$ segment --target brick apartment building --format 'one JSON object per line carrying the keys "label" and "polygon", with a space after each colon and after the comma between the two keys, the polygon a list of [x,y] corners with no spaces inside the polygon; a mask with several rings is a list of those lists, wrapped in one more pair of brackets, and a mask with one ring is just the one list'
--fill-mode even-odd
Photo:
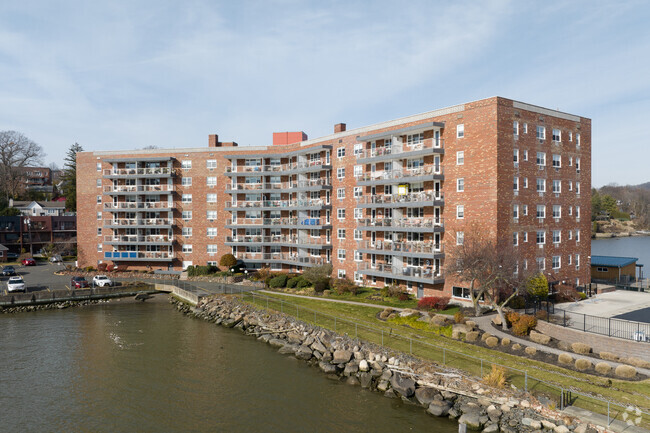
{"label": "brick apartment building", "polygon": [[272,146],[238,147],[236,143],[222,143],[212,134],[207,148],[82,152],[77,156],[78,198],[79,264],[85,266],[107,261],[131,268],[180,269],[188,265],[216,264],[224,253],[233,253],[250,268],[265,266],[277,271],[298,272],[305,268],[331,262],[336,276],[350,278],[363,285],[401,284],[418,296],[444,293],[460,298],[469,296],[466,288],[444,275],[444,258],[471,225],[478,224],[497,241],[517,244],[523,266],[540,267],[550,280],[582,285],[589,281],[591,160],[591,119],[496,97],[349,130],[345,124],[336,124],[332,135],[310,140],[303,132],[274,134]]}
{"label": "brick apartment building", "polygon": [[49,244],[54,244],[58,252],[73,252],[76,246],[76,216],[0,216],[0,245],[6,246],[11,252],[20,254],[22,250],[29,253],[37,253]]}

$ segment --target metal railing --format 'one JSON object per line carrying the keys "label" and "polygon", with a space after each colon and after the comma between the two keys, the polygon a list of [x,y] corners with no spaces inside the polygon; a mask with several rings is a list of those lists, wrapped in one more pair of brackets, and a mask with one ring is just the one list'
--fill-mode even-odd
{"label": "metal railing", "polygon": [[226,173],[259,173],[272,172],[279,173],[292,170],[314,168],[318,169],[319,168],[325,169],[325,166],[330,166],[325,159],[320,159],[318,160],[312,160],[304,162],[297,162],[274,165],[267,165],[245,166],[246,165],[230,166],[226,166]]}
{"label": "metal railing", "polygon": [[113,209],[118,210],[136,210],[140,209],[144,210],[151,209],[166,209],[173,208],[175,204],[168,202],[118,202],[116,203],[108,202],[104,204],[104,208],[109,210]]}
{"label": "metal railing", "polygon": [[287,225],[306,226],[305,229],[311,228],[307,226],[319,226],[326,221],[317,218],[248,218],[226,219],[226,225],[262,225],[266,226],[275,225]]}
{"label": "metal railing", "polygon": [[378,227],[403,228],[423,228],[444,227],[444,222],[442,218],[365,218],[357,220],[359,226]]}
{"label": "metal railing", "polygon": [[650,342],[650,323],[630,321],[622,319],[601,317],[578,313],[555,308],[555,314],[550,316],[548,320],[561,326],[586,332],[613,337],[642,342]]}
{"label": "metal railing", "polygon": [[357,197],[357,204],[384,204],[418,202],[425,202],[437,200],[443,200],[444,196],[442,192],[437,193],[431,192],[416,192],[402,195],[397,194],[387,195],[370,195]]}
{"label": "metal railing", "polygon": [[226,208],[247,208],[270,207],[282,208],[295,207],[318,207],[326,205],[323,199],[307,199],[305,200],[275,200],[253,201],[233,201],[224,203]]}
{"label": "metal railing", "polygon": [[292,182],[264,183],[248,183],[226,184],[226,192],[243,191],[241,192],[261,190],[285,190],[301,188],[327,186],[331,185],[330,179],[322,178],[312,180]]}
{"label": "metal railing", "polygon": [[137,243],[142,242],[156,243],[157,242],[162,243],[166,243],[173,242],[174,239],[173,236],[161,235],[106,235],[104,237],[104,241],[109,243],[114,242]]}
{"label": "metal railing", "polygon": [[365,262],[357,263],[357,271],[373,271],[378,273],[387,274],[387,276],[397,279],[400,277],[412,277],[426,279],[442,278],[444,277],[442,273],[439,269],[437,270],[431,266],[424,267],[418,266],[399,266],[390,264],[380,263],[373,264]]}
{"label": "metal railing", "polygon": [[155,192],[172,192],[175,190],[174,185],[168,185],[119,185],[105,186],[103,189],[104,192]]}
{"label": "metal railing", "polygon": [[249,253],[237,252],[235,255],[237,259],[245,260],[268,261],[276,260],[298,264],[321,265],[325,263],[325,258],[317,256],[300,256],[296,254],[286,253]]}
{"label": "metal railing", "polygon": [[307,236],[303,237],[282,235],[270,236],[258,236],[243,235],[235,237],[229,236],[226,237],[226,242],[231,243],[285,243],[309,245],[326,245],[330,243],[324,238],[314,238]]}
{"label": "metal railing", "polygon": [[155,168],[133,168],[125,169],[127,168],[119,169],[121,168],[107,169],[103,170],[103,176],[124,175],[130,175],[134,176],[143,175],[166,175],[174,173],[174,169],[169,167],[159,167]]}
{"label": "metal railing", "polygon": [[366,149],[355,153],[358,159],[372,158],[387,155],[400,155],[415,151],[427,149],[444,149],[444,140],[440,139],[425,139],[423,142],[411,144],[403,143],[394,143],[388,147],[377,147],[373,149]]}
{"label": "metal railing", "polygon": [[411,253],[418,253],[429,254],[442,253],[443,249],[442,244],[428,241],[405,241],[401,242],[385,241],[378,240],[374,242],[366,240],[357,241],[357,245],[359,249],[367,249],[381,251]]}
{"label": "metal railing", "polygon": [[146,225],[150,226],[167,225],[172,225],[175,220],[168,218],[145,218],[141,219],[104,219],[104,226],[129,226]]}
{"label": "metal railing", "polygon": [[423,167],[410,169],[406,168],[398,170],[367,172],[363,173],[359,176],[356,177],[358,181],[367,181],[390,180],[397,180],[410,177],[414,177],[432,175],[444,175],[444,169],[440,166],[431,165]]}

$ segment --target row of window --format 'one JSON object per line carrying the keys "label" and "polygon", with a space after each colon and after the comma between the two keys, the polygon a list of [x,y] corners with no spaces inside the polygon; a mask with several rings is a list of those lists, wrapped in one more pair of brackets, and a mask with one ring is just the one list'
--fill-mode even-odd
{"label": "row of window", "polygon": [[[536,192],[543,193],[547,191],[546,187],[547,179],[543,178],[536,178]],[[562,180],[552,180],[552,192],[556,194],[561,193],[562,189]],[[520,190],[520,180],[519,176],[514,176],[513,181],[513,190],[516,192]],[[581,184],[579,181],[575,181],[575,190],[576,194],[580,194],[581,188]],[[522,181],[522,185],[524,189],[528,189],[528,178],[523,176]],[[573,192],[574,188],[574,182],[570,180],[566,182],[568,182],[568,190]]]}
{"label": "row of window", "polygon": [[[187,254],[189,253],[193,253],[193,245],[191,244],[183,244],[182,247],[182,252]],[[213,244],[208,244],[207,247],[207,253],[212,254],[218,253],[217,252],[217,245]]]}
{"label": "row of window", "polygon": [[[216,203],[217,201],[217,194],[207,194],[206,197],[206,202],[209,203]],[[182,203],[192,203],[192,194],[182,194],[181,199]]]}
{"label": "row of window", "polygon": [[[208,220],[216,220],[217,218],[217,211],[215,210],[209,210],[206,212],[206,216]],[[191,220],[194,213],[190,210],[185,210],[183,211],[182,212],[182,219],[185,220]]]}
{"label": "row of window", "polygon": [[[536,125],[536,138],[540,140],[546,140],[546,126]],[[557,128],[552,128],[552,141],[558,143],[562,142],[562,131]],[[513,134],[516,138],[520,133],[520,126],[518,121],[513,121]],[[576,133],[575,136],[576,147],[579,147],[581,144],[581,138],[579,133]],[[522,128],[523,135],[528,133],[528,123],[523,123]],[[572,131],[568,131],[568,141],[573,142],[574,135]]]}
{"label": "row of window", "polygon": [[[546,152],[536,152],[536,163],[540,168],[546,166]],[[552,154],[552,167],[558,169],[562,167],[562,158],[560,154]],[[513,161],[516,165],[520,162],[519,155],[519,149],[514,148],[513,151]],[[581,164],[581,160],[578,156],[575,159],[575,167],[578,173],[580,172]],[[522,161],[528,161],[528,151],[523,149],[522,156]],[[574,161],[573,156],[569,156],[569,167],[574,166]]]}
{"label": "row of window", "polygon": [[[513,245],[516,246],[522,243],[528,243],[528,232],[518,232],[513,232]],[[536,245],[544,245],[546,242],[546,230],[537,230],[536,233]],[[562,230],[551,230],[552,242],[554,244],[558,244],[562,242]],[[574,230],[567,230],[568,240],[572,240],[575,239],[575,242],[580,242],[580,232],[579,228]]]}

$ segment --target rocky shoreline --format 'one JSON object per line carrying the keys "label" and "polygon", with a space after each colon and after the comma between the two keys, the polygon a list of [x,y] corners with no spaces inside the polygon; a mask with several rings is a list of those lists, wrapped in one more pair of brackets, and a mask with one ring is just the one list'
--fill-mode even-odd
{"label": "rocky shoreline", "polygon": [[422,406],[430,415],[455,419],[470,430],[488,432],[548,432],[565,433],[573,431],[579,433],[607,431],[601,427],[588,425],[566,416],[540,403],[532,396],[514,388],[495,389],[487,386],[478,379],[449,367],[441,368],[436,364],[422,361],[403,353],[394,352],[374,344],[353,339],[298,320],[290,316],[258,309],[236,298],[228,296],[216,296],[203,299],[194,307],[172,298],[177,309],[184,314],[230,328],[235,328],[277,348],[279,353],[292,355],[313,365],[330,377],[363,388],[382,393],[387,397],[401,399],[406,402]]}

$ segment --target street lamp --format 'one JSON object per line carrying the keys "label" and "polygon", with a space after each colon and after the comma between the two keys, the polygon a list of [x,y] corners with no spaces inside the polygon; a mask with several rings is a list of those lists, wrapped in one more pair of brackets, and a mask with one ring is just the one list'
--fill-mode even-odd
{"label": "street lamp", "polygon": [[33,243],[31,233],[31,221],[29,217],[27,217],[24,221],[28,229],[29,242],[30,246],[30,256],[33,257]]}

